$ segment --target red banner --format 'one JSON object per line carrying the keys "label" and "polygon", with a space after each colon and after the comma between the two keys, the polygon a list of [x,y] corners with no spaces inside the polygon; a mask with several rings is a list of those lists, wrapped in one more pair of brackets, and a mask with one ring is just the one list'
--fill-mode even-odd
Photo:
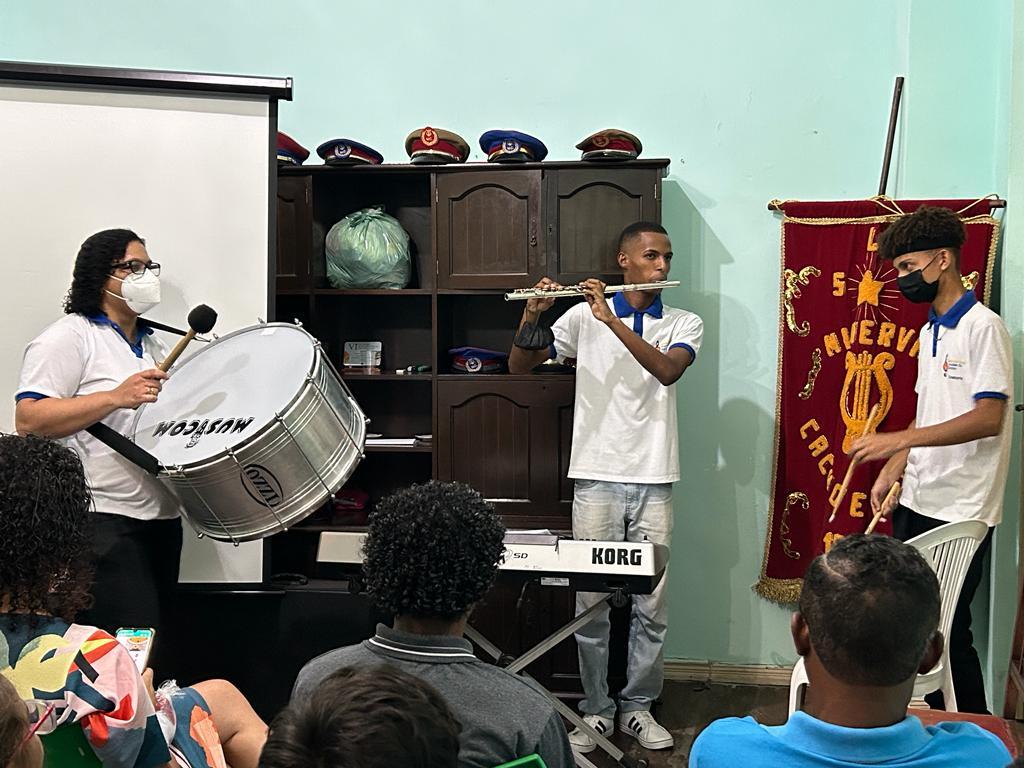
{"label": "red banner", "polygon": [[[844,535],[864,531],[872,519],[869,490],[883,462],[858,465],[832,524],[828,520],[850,462],[846,454],[851,442],[863,434],[872,408],[877,405],[878,432],[903,430],[915,416],[917,356],[922,348],[921,329],[927,319],[929,305],[908,303],[898,291],[893,265],[878,258],[877,238],[888,223],[926,203],[956,210],[964,220],[968,236],[960,254],[965,285],[987,304],[1000,223],[990,215],[989,200],[896,201],[880,198],[853,202],[773,202],[772,207],[783,213],[777,399],[773,481],[764,558],[756,591],[765,598],[785,604],[797,601],[804,572],[811,560]],[[883,523],[875,531],[890,532],[890,523]]]}

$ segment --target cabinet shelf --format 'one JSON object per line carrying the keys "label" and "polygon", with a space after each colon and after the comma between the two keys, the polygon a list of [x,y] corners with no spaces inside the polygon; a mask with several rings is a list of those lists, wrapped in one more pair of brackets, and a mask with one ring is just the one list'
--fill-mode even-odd
{"label": "cabinet shelf", "polygon": [[348,381],[384,381],[393,382],[397,381],[406,382],[431,382],[433,377],[430,373],[406,374],[385,373],[377,374],[365,374],[350,373],[342,371],[341,374],[343,380]]}
{"label": "cabinet shelf", "polygon": [[367,445],[365,448],[365,453],[433,453],[433,445],[396,446]]}
{"label": "cabinet shelf", "polygon": [[431,289],[423,288],[385,289],[346,289],[324,288],[317,288],[313,290],[314,295],[325,297],[335,296],[339,297],[346,296],[386,296],[390,297],[405,296],[430,296],[433,292]]}
{"label": "cabinet shelf", "polygon": [[438,381],[498,382],[503,381],[526,382],[537,381],[541,382],[570,381],[574,379],[575,374],[570,373],[562,374],[475,374],[444,373],[437,376]]}

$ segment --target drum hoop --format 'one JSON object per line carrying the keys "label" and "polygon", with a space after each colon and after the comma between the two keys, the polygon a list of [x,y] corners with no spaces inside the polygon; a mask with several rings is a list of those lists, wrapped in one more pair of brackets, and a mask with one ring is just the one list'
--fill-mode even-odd
{"label": "drum hoop", "polygon": [[[300,397],[312,387],[310,380],[318,369],[318,362],[325,361],[330,365],[330,361],[320,342],[301,326],[282,322],[270,322],[242,328],[220,337],[184,359],[179,365],[183,365],[197,356],[208,351],[221,342],[236,336],[256,330],[277,327],[283,327],[300,331],[310,339],[315,351],[311,365],[307,372],[303,384],[283,408],[276,411],[275,415],[282,417],[296,405]],[[173,474],[172,469],[178,472],[198,468],[228,457],[227,450],[236,452],[248,447],[268,433],[271,428],[277,426],[277,419],[272,419],[254,433],[239,443],[228,447],[207,458],[190,462],[165,465],[157,458],[160,468],[160,477],[168,477]],[[144,404],[138,411],[131,425],[130,434],[134,443],[138,424],[148,404]],[[350,394],[346,388],[346,394]]]}

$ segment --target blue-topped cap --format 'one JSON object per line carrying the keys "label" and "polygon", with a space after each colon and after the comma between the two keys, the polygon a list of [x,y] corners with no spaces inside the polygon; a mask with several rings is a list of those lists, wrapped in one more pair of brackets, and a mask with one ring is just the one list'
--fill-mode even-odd
{"label": "blue-topped cap", "polygon": [[338,138],[324,142],[316,148],[317,153],[328,165],[340,165],[369,164],[378,165],[383,162],[383,156],[375,150],[359,142],[350,139]]}
{"label": "blue-topped cap", "polygon": [[484,133],[480,138],[479,143],[482,151],[487,154],[489,162],[515,162],[542,161],[548,153],[546,146],[537,138],[517,131],[509,130],[491,130]]}

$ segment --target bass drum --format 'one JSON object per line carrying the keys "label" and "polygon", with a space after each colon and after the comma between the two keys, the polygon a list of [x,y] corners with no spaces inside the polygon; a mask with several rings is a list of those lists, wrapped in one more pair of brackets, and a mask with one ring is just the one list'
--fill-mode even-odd
{"label": "bass drum", "polygon": [[129,436],[140,446],[155,456],[162,466],[160,477],[181,499],[187,520],[198,533],[217,540],[239,542],[258,539],[288,528],[314,512],[350,477],[363,456],[367,421],[361,409],[325,354],[319,342],[297,325],[270,323],[242,329],[214,341],[172,368],[157,402],[140,407]]}

